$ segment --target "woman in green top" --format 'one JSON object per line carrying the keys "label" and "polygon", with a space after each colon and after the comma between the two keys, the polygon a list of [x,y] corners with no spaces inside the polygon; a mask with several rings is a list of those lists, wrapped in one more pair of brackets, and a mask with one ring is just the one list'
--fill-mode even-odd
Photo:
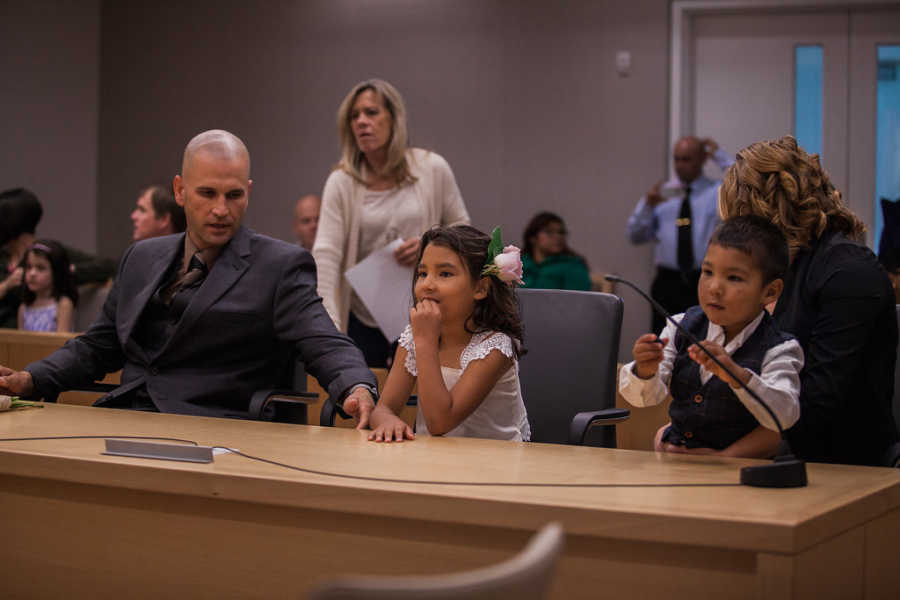
{"label": "woman in green top", "polygon": [[534,216],[523,233],[523,287],[530,288],[584,290],[591,290],[591,282],[587,265],[584,259],[569,248],[566,242],[567,233],[563,220],[558,215],[548,212],[541,212]]}

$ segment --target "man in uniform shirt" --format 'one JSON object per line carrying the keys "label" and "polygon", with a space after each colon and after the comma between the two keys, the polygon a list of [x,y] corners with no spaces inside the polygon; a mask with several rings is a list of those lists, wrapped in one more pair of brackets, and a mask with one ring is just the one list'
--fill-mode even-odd
{"label": "man in uniform shirt", "polygon": [[[656,273],[651,289],[651,296],[672,314],[683,312],[687,308],[698,304],[697,289],[701,264],[710,235],[719,221],[717,206],[719,182],[703,176],[703,164],[711,157],[723,171],[733,162],[710,138],[701,140],[693,136],[686,136],[677,141],[673,150],[673,159],[676,178],[665,182],[658,182],[639,202],[628,220],[627,229],[630,241],[635,244],[655,242]],[[652,332],[659,333],[665,325],[664,318],[654,312],[652,320]]]}

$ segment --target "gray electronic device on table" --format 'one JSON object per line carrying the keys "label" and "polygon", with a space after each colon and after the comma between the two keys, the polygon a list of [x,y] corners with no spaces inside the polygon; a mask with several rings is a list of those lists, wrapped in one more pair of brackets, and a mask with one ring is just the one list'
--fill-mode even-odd
{"label": "gray electronic device on table", "polygon": [[213,463],[213,447],[183,444],[173,444],[116,439],[105,438],[106,451],[101,454],[109,455],[179,461],[201,463]]}

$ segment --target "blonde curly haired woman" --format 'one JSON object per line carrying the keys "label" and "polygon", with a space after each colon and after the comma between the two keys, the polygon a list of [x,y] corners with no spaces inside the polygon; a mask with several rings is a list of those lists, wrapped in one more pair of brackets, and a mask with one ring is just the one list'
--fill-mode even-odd
{"label": "blonde curly haired woman", "polygon": [[719,209],[723,219],[747,214],[765,217],[783,230],[790,247],[791,263],[783,292],[772,313],[781,329],[796,336],[805,353],[805,366],[801,374],[800,421],[786,433],[795,453],[811,461],[874,465],[884,464],[898,439],[891,408],[898,333],[895,300],[890,281],[871,250],[863,244],[865,225],[842,203],[841,195],[821,166],[818,155],[809,155],[790,135],[777,140],[756,143],[738,152],[735,164],[727,170],[719,193]]}

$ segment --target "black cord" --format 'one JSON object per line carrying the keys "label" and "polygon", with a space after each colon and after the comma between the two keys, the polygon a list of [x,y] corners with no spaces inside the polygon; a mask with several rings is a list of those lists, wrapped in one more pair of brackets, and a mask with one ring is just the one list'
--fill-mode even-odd
{"label": "black cord", "polygon": [[[249,460],[256,461],[295,471],[311,474],[345,479],[386,483],[452,486],[505,487],[579,488],[672,487],[739,487],[740,483],[687,483],[673,484],[651,483],[620,484],[582,483],[504,482],[443,481],[433,480],[419,480],[388,478],[346,474],[300,467],[244,453],[226,446],[215,445],[210,448],[225,450]],[[0,438],[0,442],[9,441],[27,441],[77,439],[129,439],[174,441],[196,446],[200,445],[195,441],[175,438],[148,436],[94,435],[81,435],[77,436],[51,436],[12,438]]]}
{"label": "black cord", "polygon": [[264,458],[254,456],[229,448],[221,446],[214,446],[214,448],[223,449],[248,459],[306,473],[347,479],[387,483],[436,485],[449,486],[514,487],[604,488],[633,487],[740,487],[740,483],[698,483],[664,484],[643,483],[629,484],[574,483],[570,484],[565,483],[493,482],[414,480],[344,474],[299,467]]}

